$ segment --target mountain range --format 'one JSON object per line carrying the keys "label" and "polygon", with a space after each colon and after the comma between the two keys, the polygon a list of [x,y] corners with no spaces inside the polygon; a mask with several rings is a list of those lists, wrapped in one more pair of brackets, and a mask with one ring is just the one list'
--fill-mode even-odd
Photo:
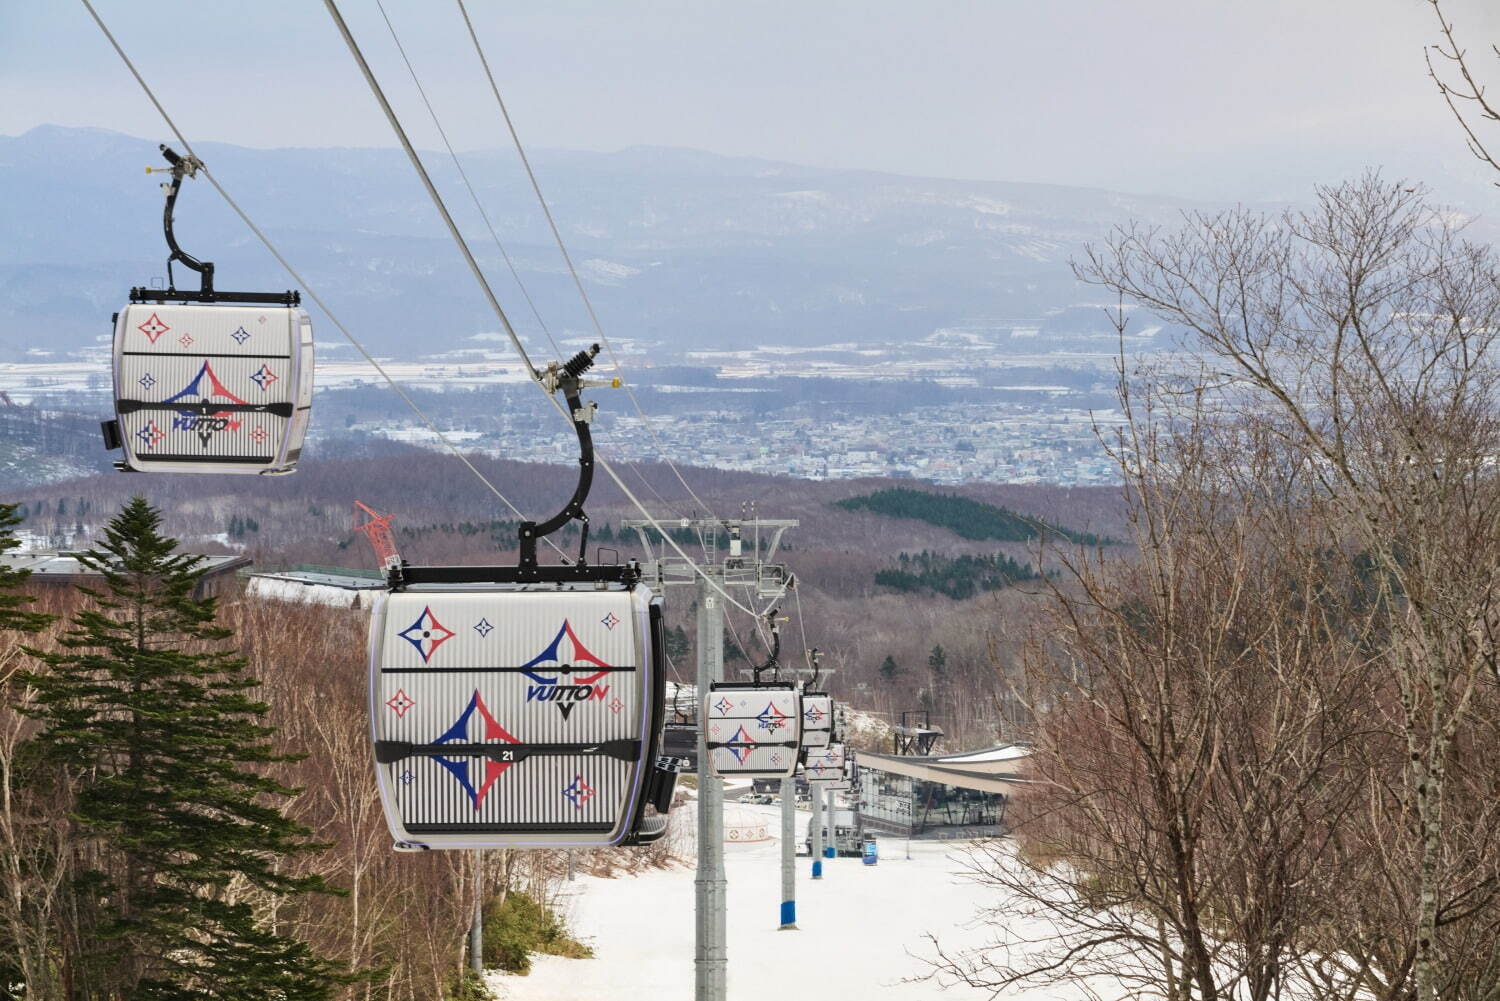
{"label": "mountain range", "polygon": [[[1108,298],[1075,280],[1068,259],[1128,218],[1171,225],[1193,203],[1063,186],[933,179],[815,168],[680,149],[633,148],[613,153],[537,150],[532,162],[610,335],[661,344],[671,355],[702,347],[916,340],[942,328],[1088,324],[1095,312],[1067,308]],[[498,327],[402,153],[378,149],[257,149],[203,142],[198,154],[360,338],[380,354],[410,359],[466,347]],[[0,214],[0,361],[41,360],[101,342],[129,287],[165,277],[158,178],[143,177],[142,167],[163,165],[155,141],[97,129],[41,126],[19,136],[0,136],[0,183],[8,194]],[[482,151],[462,154],[463,165],[540,312],[557,335],[588,336],[588,323],[514,154]],[[219,289],[282,290],[292,282],[203,180],[187,180],[177,206],[177,235],[187,253],[216,262]],[[446,153],[425,158],[519,330],[536,337],[538,329]],[[196,278],[179,267],[176,282],[186,287]],[[1046,344],[1028,338],[1027,351],[1046,351]]]}

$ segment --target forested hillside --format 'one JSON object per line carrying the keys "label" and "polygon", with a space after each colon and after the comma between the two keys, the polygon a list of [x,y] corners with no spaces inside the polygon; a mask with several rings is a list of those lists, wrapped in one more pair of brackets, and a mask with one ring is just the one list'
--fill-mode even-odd
{"label": "forested hillside", "polygon": [[838,505],[850,511],[866,510],[887,516],[914,520],[948,529],[964,539],[1024,542],[1052,535],[1085,545],[1095,545],[1101,541],[1098,536],[1054,525],[1039,517],[1022,515],[999,505],[989,504],[953,494],[903,488],[885,489],[839,501]]}
{"label": "forested hillside", "polygon": [[[940,494],[885,481],[816,482],[700,468],[682,468],[690,487],[720,516],[739,516],[748,502],[764,517],[797,519],[801,525],[785,535],[781,556],[798,578],[802,615],[784,631],[786,660],[800,663],[805,642],[828,651],[843,693],[861,707],[887,712],[929,705],[947,718],[954,742],[981,743],[994,738],[1001,677],[1034,598],[1009,585],[1035,574],[1036,542],[960,534],[954,527],[843,504],[848,499],[895,493],[913,504],[932,497],[938,508],[1003,512],[1018,523],[1058,526],[1053,540],[1119,533],[1118,492],[1104,488],[980,485]],[[363,537],[353,530],[352,502],[357,499],[394,518],[397,544],[412,562],[513,562],[518,518],[449,455],[383,441],[361,443],[342,439],[334,460],[309,456],[292,477],[94,475],[9,493],[27,515],[21,529],[77,546],[130,496],[144,491],[163,511],[164,523],[191,548],[205,552],[245,552],[261,567],[306,564],[374,569],[376,562]],[[571,467],[516,463],[474,455],[473,462],[528,516],[543,516],[559,507],[573,487]],[[640,515],[602,473],[590,501],[591,543],[627,558],[642,556],[635,533],[622,530],[621,521]],[[640,465],[651,492],[629,467],[621,472],[659,518],[688,515],[698,506],[664,466]],[[673,657],[680,669],[692,663],[694,604],[686,592],[669,595],[669,628],[682,628],[688,645]],[[751,623],[736,614],[726,640],[730,664],[764,657]],[[697,537],[669,523],[663,526],[690,554],[704,552]],[[941,644],[948,654],[940,677],[928,666],[932,646]],[[576,551],[576,532],[557,536],[565,550]],[[878,671],[888,657],[896,671]]]}

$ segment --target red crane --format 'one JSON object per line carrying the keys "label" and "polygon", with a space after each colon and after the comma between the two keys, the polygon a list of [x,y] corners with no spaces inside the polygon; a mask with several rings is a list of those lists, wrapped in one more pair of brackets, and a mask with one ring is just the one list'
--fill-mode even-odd
{"label": "red crane", "polygon": [[[354,505],[355,528],[366,536],[374,550],[382,570],[398,567],[401,562],[390,523],[393,516],[389,514],[382,515],[356,499]],[[360,511],[369,516],[368,520],[360,522]]]}

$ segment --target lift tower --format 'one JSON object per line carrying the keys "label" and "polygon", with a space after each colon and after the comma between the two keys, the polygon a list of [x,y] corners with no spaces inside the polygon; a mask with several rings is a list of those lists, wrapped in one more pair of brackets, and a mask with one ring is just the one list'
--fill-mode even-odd
{"label": "lift tower", "polygon": [[[662,530],[688,533],[694,544],[680,543],[689,553],[701,542],[705,555],[697,567],[676,554],[664,540],[652,537],[655,526],[647,520],[625,520],[621,527],[635,529],[643,547],[642,579],[657,589],[696,583],[698,588],[696,693],[700,702],[712,683],[723,681],[724,596],[747,592],[769,603],[785,593],[792,579],[785,566],[775,561],[783,532],[800,524],[796,521],[754,518],[735,520],[692,518],[657,521]],[[700,717],[697,739],[698,779],[695,975],[695,1001],[725,1001],[727,980],[726,911],[726,882],[723,858],[723,786],[710,774],[703,721]],[[728,550],[720,559],[719,539],[727,538]]]}

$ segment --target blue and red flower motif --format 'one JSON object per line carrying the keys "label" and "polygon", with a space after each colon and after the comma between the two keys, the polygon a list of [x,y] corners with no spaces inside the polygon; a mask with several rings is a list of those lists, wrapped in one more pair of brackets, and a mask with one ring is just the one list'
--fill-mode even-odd
{"label": "blue and red flower motif", "polygon": [[432,655],[442,644],[455,635],[453,631],[442,625],[427,606],[412,624],[397,634],[411,644],[421,656],[424,663],[428,663]]}
{"label": "blue and red flower motif", "polygon": [[[476,688],[467,706],[453,725],[436,740],[434,744],[455,743],[473,743],[495,741],[507,744],[520,744],[518,740],[496,721]],[[487,794],[498,778],[506,772],[514,762],[496,761],[483,758],[483,768],[477,784],[470,768],[475,759],[466,757],[455,759],[440,756],[433,758],[458,781],[476,810],[480,809]],[[470,725],[477,714],[481,723],[480,732],[476,737],[470,734]]]}

